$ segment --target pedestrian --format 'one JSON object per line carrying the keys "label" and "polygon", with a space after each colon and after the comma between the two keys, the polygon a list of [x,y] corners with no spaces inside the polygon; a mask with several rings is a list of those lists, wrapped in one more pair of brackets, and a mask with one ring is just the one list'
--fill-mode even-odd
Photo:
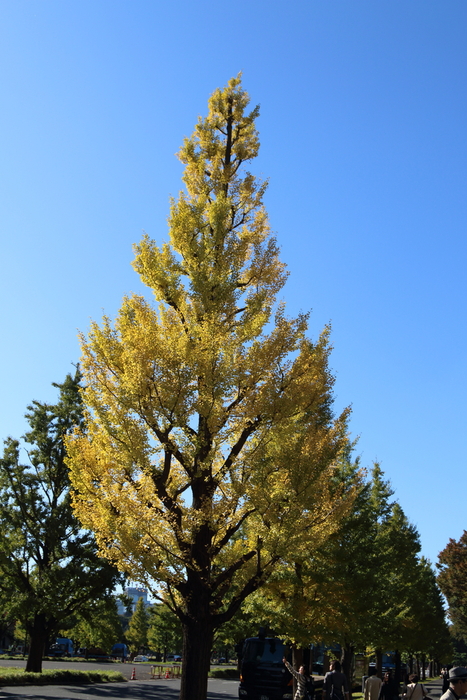
{"label": "pedestrian", "polygon": [[464,695],[467,691],[467,668],[463,667],[455,667],[450,669],[449,674],[449,687],[445,693],[441,696],[440,700],[459,700],[460,696]]}
{"label": "pedestrian", "polygon": [[442,680],[442,694],[443,694],[448,690],[450,682],[449,679],[449,672],[447,668],[443,667],[442,669],[441,676],[440,676]]}
{"label": "pedestrian", "polygon": [[406,696],[409,683],[409,674],[405,672],[400,691],[400,700],[404,700]]}
{"label": "pedestrian", "polygon": [[370,674],[365,682],[364,689],[364,700],[378,700],[379,696],[379,693],[382,683],[381,679],[376,675],[376,668],[370,666]]}
{"label": "pedestrian", "polygon": [[395,700],[396,697],[398,697],[398,689],[396,689],[395,684],[392,678],[390,670],[384,673],[382,684],[379,691],[378,700]]}
{"label": "pedestrian", "polygon": [[306,675],[305,668],[303,665],[300,666],[298,672],[294,669],[284,656],[283,662],[289,671],[297,681],[297,688],[294,696],[294,700],[312,700],[310,694],[307,690],[307,685],[309,688],[312,683],[312,679]]}
{"label": "pedestrian", "polygon": [[346,676],[341,671],[341,665],[339,661],[332,661],[330,665],[330,671],[325,676],[324,680],[325,700],[344,700],[344,696],[348,700],[349,696],[349,690]]}
{"label": "pedestrian", "polygon": [[404,700],[423,700],[427,695],[426,691],[423,685],[419,683],[419,678],[417,674],[413,674],[409,676],[409,683],[407,687],[407,691],[404,697]]}

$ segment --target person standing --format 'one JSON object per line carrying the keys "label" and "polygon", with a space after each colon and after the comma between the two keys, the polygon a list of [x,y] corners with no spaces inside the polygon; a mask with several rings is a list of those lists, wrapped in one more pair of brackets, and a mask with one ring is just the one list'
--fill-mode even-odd
{"label": "person standing", "polygon": [[441,674],[442,684],[442,694],[443,694],[448,690],[450,682],[449,679],[449,672],[447,668],[443,667]]}
{"label": "person standing", "polygon": [[413,674],[409,676],[409,683],[407,687],[407,691],[405,695],[405,700],[422,700],[427,694],[424,688],[423,684],[419,684],[419,678],[417,674]]}
{"label": "person standing", "polygon": [[440,700],[458,700],[463,695],[467,693],[467,668],[463,667],[455,667],[450,669],[449,674],[449,687],[445,693],[441,696]]}
{"label": "person standing", "polygon": [[297,686],[296,691],[294,696],[294,700],[304,700],[307,696],[307,691],[306,687],[307,683],[310,679],[305,672],[305,668],[302,664],[299,668],[298,672],[294,669],[284,656],[283,662],[289,671],[297,681]]}
{"label": "person standing", "polygon": [[376,675],[376,669],[371,668],[371,672],[365,682],[364,689],[364,700],[378,700],[379,696],[379,693],[382,683],[381,679]]}
{"label": "person standing", "polygon": [[345,700],[349,700],[349,691],[347,679],[344,673],[341,672],[341,665],[339,661],[332,661],[330,665],[330,671],[325,676],[324,680],[325,700],[344,700],[345,695]]}

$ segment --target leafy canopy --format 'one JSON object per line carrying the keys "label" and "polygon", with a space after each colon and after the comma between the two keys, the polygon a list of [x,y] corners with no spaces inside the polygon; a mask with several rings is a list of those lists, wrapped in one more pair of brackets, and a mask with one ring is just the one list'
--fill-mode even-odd
{"label": "leafy canopy", "polygon": [[120,577],[117,570],[97,555],[97,547],[92,533],[84,530],[71,509],[69,472],[65,462],[64,436],[76,426],[84,427],[79,385],[81,376],[78,369],[74,376],[68,375],[62,384],[53,384],[60,390],[57,404],[46,404],[35,400],[29,407],[26,416],[30,429],[24,437],[25,455],[20,441],[8,437],[0,463],[0,520],[2,531],[0,546],[0,600],[3,612],[11,619],[19,619],[26,628],[31,638],[29,663],[35,666],[27,670],[40,671],[45,644],[55,632],[73,624],[74,616],[88,606],[91,601],[107,599]]}
{"label": "leafy canopy", "polygon": [[78,432],[67,441],[74,494],[74,509],[84,525],[94,530],[102,553],[134,579],[153,588],[155,579],[162,584],[156,593],[176,611],[184,624],[202,618],[212,630],[233,616],[244,599],[267,579],[279,559],[317,545],[327,537],[351,502],[352,484],[344,486],[335,476],[341,454],[348,448],[347,410],[335,419],[331,409],[334,378],[329,369],[329,328],[314,344],[306,335],[307,315],[289,319],[275,297],[287,279],[262,201],[267,184],[256,179],[245,167],[258,154],[259,142],[255,124],[259,109],[247,110],[249,99],[238,76],[210,97],[208,117],[200,119],[178,154],[184,166],[186,191],[170,204],[169,241],[159,246],[146,235],[137,247],[134,267],[156,298],[156,307],[137,294],[126,298],[114,323],[105,317],[101,325],[93,323],[88,337],[82,337],[87,433]]}

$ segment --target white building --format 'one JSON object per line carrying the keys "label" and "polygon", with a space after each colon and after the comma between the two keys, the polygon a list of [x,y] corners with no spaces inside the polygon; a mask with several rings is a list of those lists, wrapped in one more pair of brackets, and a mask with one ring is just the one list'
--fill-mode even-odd
{"label": "white building", "polygon": [[[143,601],[146,608],[153,606],[148,600],[148,590],[144,588],[140,587],[129,587],[124,590],[124,593],[131,597],[132,601],[131,612],[134,613],[136,608],[137,603],[140,598],[143,598]],[[118,598],[117,602],[118,608],[118,614],[126,614],[126,608],[124,604]]]}

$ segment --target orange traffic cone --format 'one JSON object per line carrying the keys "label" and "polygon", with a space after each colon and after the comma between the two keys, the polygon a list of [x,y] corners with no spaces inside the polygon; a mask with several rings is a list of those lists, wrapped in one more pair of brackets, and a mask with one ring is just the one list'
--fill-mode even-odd
{"label": "orange traffic cone", "polygon": [[136,674],[135,667],[133,667],[133,668],[130,680],[136,680]]}
{"label": "orange traffic cone", "polygon": [[167,668],[165,676],[166,679],[170,679],[169,669]]}

